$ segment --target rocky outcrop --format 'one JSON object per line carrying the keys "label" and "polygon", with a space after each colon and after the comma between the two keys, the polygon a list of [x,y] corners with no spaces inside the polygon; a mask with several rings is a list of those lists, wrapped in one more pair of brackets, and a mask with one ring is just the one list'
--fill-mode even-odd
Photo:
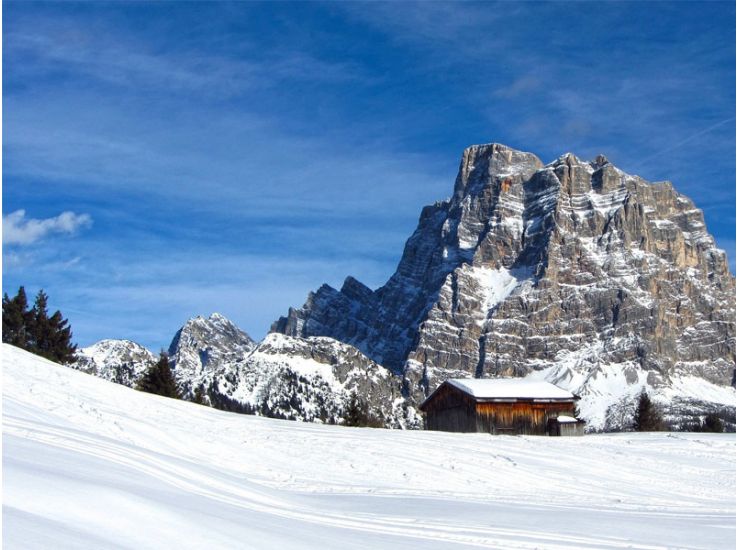
{"label": "rocky outcrop", "polygon": [[209,318],[198,316],[187,321],[174,337],[168,349],[170,365],[181,394],[186,399],[193,399],[198,388],[202,390],[210,386],[218,378],[225,376],[228,366],[243,360],[257,345],[251,338],[228,319],[217,313],[213,313]]}
{"label": "rocky outcrop", "polygon": [[108,339],[97,342],[91,346],[77,350],[77,360],[69,366],[71,367],[116,383],[130,387],[134,387],[136,383],[150,366],[156,363],[157,358],[148,350],[139,344],[126,340],[116,340]]}
{"label": "rocky outcrop", "polygon": [[706,229],[702,212],[668,182],[652,183],[622,172],[601,156],[588,163],[568,153],[545,166],[536,156],[496,144],[469,147],[464,153],[451,199],[424,208],[416,231],[408,241],[396,272],[384,286],[374,291],[349,277],[339,291],[325,285],[310,295],[302,309],[291,309],[271,330],[297,337],[327,336],[355,346],[373,360],[404,376],[406,394],[416,402],[446,378],[464,376],[541,376],[581,395],[581,411],[595,429],[613,428],[614,409],[647,387],[674,421],[716,409],[734,413],[735,333],[735,282],[724,255]]}

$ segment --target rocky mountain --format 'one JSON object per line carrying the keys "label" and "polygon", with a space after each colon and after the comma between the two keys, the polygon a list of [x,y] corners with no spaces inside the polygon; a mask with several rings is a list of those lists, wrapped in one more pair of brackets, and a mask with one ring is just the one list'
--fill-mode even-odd
{"label": "rocky mountain", "polygon": [[588,163],[568,153],[545,166],[535,155],[490,143],[465,149],[451,198],[423,209],[417,229],[407,242],[397,270],[385,285],[374,291],[349,276],[340,291],[325,285],[309,295],[302,308],[292,309],[272,326],[272,331],[300,338],[326,336],[356,347],[369,358],[403,376],[405,393],[416,403],[448,377],[532,376],[547,379],[582,396],[580,410],[592,429],[615,429],[630,421],[634,397],[645,387],[663,407],[673,425],[716,410],[735,423],[735,282],[724,255],[706,229],[702,212],[668,182],[651,183],[617,169],[603,155]]}
{"label": "rocky mountain", "polygon": [[[169,348],[170,365],[183,399],[197,400],[220,409],[278,418],[338,424],[344,422],[352,406],[360,405],[362,414],[387,427],[416,428],[422,427],[422,420],[402,395],[402,379],[369,359],[355,348],[329,338],[296,338],[271,333],[258,345],[244,332],[222,315],[215,313],[207,318],[198,316],[187,321],[174,337]],[[79,351],[75,368],[133,388],[148,367],[156,362],[156,357],[142,346],[126,340],[105,340]]]}
{"label": "rocky mountain", "polygon": [[129,340],[118,340],[107,339],[98,342],[88,347],[77,350],[77,361],[70,365],[75,369],[130,387],[135,386],[136,382],[141,378],[146,370],[157,361],[156,356],[142,346]]}
{"label": "rocky mountain", "polygon": [[417,428],[422,426],[422,421],[413,407],[408,407],[401,391],[402,379],[369,359],[353,347],[328,338],[315,337],[297,338],[270,333],[251,354],[223,367],[223,376],[217,376],[206,390],[209,400],[215,407],[272,417],[328,423],[342,423],[355,395],[366,407],[366,412],[386,427]]}
{"label": "rocky mountain", "polygon": [[197,388],[206,388],[212,385],[215,380],[224,376],[230,365],[242,360],[256,347],[256,343],[245,333],[229,320],[218,313],[213,313],[209,318],[198,316],[187,321],[174,337],[168,349],[171,368],[182,396],[186,399],[192,399]]}

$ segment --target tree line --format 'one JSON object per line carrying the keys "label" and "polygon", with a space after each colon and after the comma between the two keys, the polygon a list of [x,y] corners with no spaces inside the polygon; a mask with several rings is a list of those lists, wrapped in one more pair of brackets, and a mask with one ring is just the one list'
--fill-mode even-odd
{"label": "tree line", "polygon": [[77,346],[72,343],[72,332],[68,322],[58,309],[50,316],[48,312],[48,295],[41,289],[36,296],[33,307],[30,308],[24,287],[21,286],[16,296],[11,298],[4,292],[2,303],[2,341],[59,363],[66,364],[74,362]]}
{"label": "tree line", "polygon": [[[50,316],[48,310],[48,296],[43,289],[37,293],[33,306],[29,308],[28,298],[24,286],[21,286],[15,296],[11,298],[4,292],[2,303],[2,341],[61,364],[70,364],[76,360],[77,345],[72,343],[72,332],[68,321],[58,309]],[[136,389],[147,392],[174,398],[180,397],[173,374],[170,369],[167,355],[162,351],[158,362],[150,367],[136,385]]]}
{"label": "tree line", "polygon": [[[651,400],[644,389],[637,400],[634,418],[634,427],[635,431],[663,431],[667,429],[660,408],[655,404]],[[704,419],[692,422],[682,424],[678,427],[678,431],[710,432],[721,433],[725,430],[725,426],[719,415],[715,412],[711,412],[706,415]]]}

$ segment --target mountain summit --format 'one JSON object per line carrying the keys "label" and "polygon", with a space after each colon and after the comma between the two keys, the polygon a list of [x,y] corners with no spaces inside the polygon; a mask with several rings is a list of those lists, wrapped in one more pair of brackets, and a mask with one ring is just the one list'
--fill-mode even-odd
{"label": "mountain summit", "polygon": [[255,349],[256,343],[244,332],[228,319],[218,313],[213,313],[207,318],[200,316],[189,319],[175,335],[168,350],[171,365],[179,390],[185,399],[193,398],[198,387],[203,392],[218,378],[223,376],[223,365],[236,362],[242,359]]}
{"label": "mountain summit", "polygon": [[668,416],[673,422],[717,408],[729,410],[734,401],[735,351],[735,280],[729,271],[726,256],[707,231],[702,212],[668,182],[651,183],[621,171],[601,155],[589,163],[567,153],[545,166],[535,155],[497,144],[471,146],[464,151],[452,197],[423,209],[417,229],[407,242],[397,270],[385,285],[374,291],[349,276],[340,291],[325,285],[309,295],[305,304],[274,323],[271,330],[295,337],[328,336],[359,348],[366,356],[404,376],[408,394],[418,400],[448,377],[528,376],[545,378],[582,396],[581,409],[594,428],[617,428],[639,390],[647,386],[667,407]]}

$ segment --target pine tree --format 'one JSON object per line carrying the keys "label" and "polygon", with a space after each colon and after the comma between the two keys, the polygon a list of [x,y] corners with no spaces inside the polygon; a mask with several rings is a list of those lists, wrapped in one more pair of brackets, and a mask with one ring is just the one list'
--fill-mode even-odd
{"label": "pine tree", "polygon": [[60,311],[58,309],[49,319],[49,323],[50,329],[49,333],[50,343],[50,352],[54,360],[62,364],[67,364],[74,361],[77,346],[71,343],[72,333],[67,319],[64,319]]}
{"label": "pine tree", "polygon": [[22,285],[16,296],[11,299],[5,293],[3,297],[3,341],[62,364],[74,362],[77,346],[71,343],[72,335],[71,328],[58,310],[52,315],[48,316],[48,295],[41,289],[37,295],[32,309],[28,310],[28,302],[25,290]]}
{"label": "pine tree", "polygon": [[634,429],[637,431],[660,431],[664,429],[663,419],[660,412],[657,407],[650,399],[644,389],[640,395],[637,404],[634,419]]}
{"label": "pine tree", "polygon": [[48,302],[48,297],[43,290],[39,290],[36,296],[28,323],[29,345],[32,350],[39,355],[46,356],[50,344],[49,340],[50,328],[47,306]]}
{"label": "pine tree", "polygon": [[169,362],[167,354],[162,351],[158,362],[150,367],[136,385],[136,389],[142,391],[172,398],[179,399],[180,395],[177,389],[176,382],[169,366]]}
{"label": "pine tree", "polygon": [[193,397],[193,402],[202,405],[207,405],[206,401],[205,400],[205,392],[202,386],[199,386],[195,389]]}
{"label": "pine tree", "polygon": [[367,403],[359,398],[355,392],[353,392],[344,413],[344,425],[354,427],[369,427],[378,428],[383,427],[383,422],[379,419],[372,415],[369,411]]}
{"label": "pine tree", "polygon": [[23,286],[21,286],[16,296],[11,299],[6,292],[3,296],[2,305],[2,341],[21,348],[26,348],[28,337],[27,330],[30,313],[28,309],[27,295]]}
{"label": "pine tree", "polygon": [[721,433],[724,431],[724,427],[723,423],[718,414],[713,412],[708,414],[702,422],[700,431],[705,432]]}
{"label": "pine tree", "polygon": [[77,347],[71,343],[72,333],[67,320],[63,318],[61,312],[57,310],[53,315],[49,316],[48,311],[48,295],[41,289],[37,295],[27,323],[27,330],[30,337],[27,343],[30,351],[54,361],[64,364],[74,361]]}

